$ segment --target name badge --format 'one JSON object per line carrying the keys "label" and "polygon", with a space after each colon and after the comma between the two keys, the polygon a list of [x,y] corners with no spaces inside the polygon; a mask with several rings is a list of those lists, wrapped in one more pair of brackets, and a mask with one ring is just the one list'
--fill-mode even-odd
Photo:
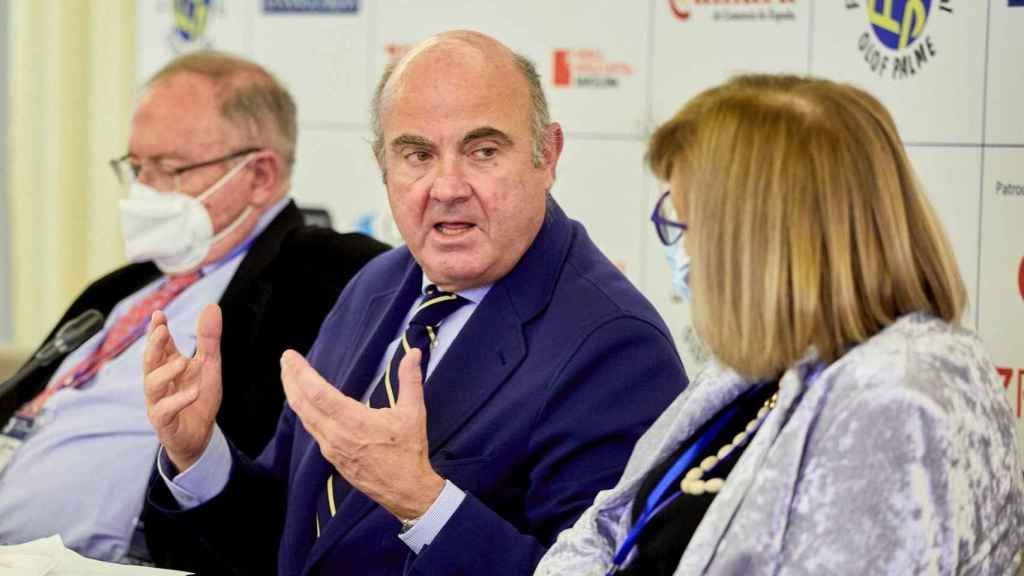
{"label": "name badge", "polygon": [[1,474],[13,457],[16,451],[32,433],[39,426],[36,418],[20,415],[15,415],[9,420],[7,424],[0,433],[0,472]]}

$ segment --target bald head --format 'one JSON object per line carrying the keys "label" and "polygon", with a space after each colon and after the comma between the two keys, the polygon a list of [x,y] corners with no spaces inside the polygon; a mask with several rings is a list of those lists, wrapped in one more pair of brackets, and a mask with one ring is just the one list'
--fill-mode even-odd
{"label": "bald head", "polygon": [[383,166],[384,140],[384,125],[392,104],[411,82],[420,83],[431,78],[444,79],[449,86],[457,88],[460,82],[472,84],[474,88],[487,90],[497,99],[517,98],[521,100],[529,116],[532,138],[532,152],[535,165],[540,165],[544,148],[548,145],[546,128],[551,123],[548,107],[536,68],[527,58],[514,52],[493,38],[475,31],[457,30],[435,35],[417,44],[401,58],[387,67],[378,84],[371,106],[371,122],[374,135],[374,153]]}

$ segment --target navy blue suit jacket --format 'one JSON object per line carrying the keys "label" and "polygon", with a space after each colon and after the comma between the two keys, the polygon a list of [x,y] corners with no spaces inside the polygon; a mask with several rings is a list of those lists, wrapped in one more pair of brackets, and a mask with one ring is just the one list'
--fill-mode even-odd
{"label": "navy blue suit jacket", "polygon": [[[688,382],[667,328],[650,304],[598,250],[579,223],[569,220],[551,200],[544,226],[517,266],[491,289],[424,385],[431,461],[436,471],[468,493],[465,500],[434,541],[416,556],[398,539],[399,521],[355,489],[338,506],[338,513],[316,540],[314,510],[331,468],[293,412],[286,407],[274,438],[256,462],[235,451],[229,483],[221,494],[196,509],[181,513],[162,484],[154,484],[149,501],[193,531],[241,574],[272,573],[275,559],[279,574],[369,574],[476,575],[529,574],[560,531],[573,523],[600,490],[614,486],[637,439]],[[325,322],[308,358],[317,371],[351,397],[361,398],[421,287],[422,271],[406,248],[397,248],[373,260],[351,281]]]}

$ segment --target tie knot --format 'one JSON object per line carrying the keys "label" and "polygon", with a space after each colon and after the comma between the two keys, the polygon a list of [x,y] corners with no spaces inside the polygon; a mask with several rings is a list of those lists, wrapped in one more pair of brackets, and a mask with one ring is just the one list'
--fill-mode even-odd
{"label": "tie knot", "polygon": [[409,324],[435,327],[448,316],[467,303],[466,299],[456,294],[439,290],[433,284],[427,288],[423,302],[417,307]]}

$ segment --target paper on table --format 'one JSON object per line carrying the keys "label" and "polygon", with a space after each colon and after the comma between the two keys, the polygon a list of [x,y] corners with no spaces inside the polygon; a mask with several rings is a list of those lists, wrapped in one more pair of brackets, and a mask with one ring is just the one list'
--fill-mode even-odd
{"label": "paper on table", "polygon": [[0,546],[0,576],[164,576],[185,575],[189,573],[164,569],[116,564],[85,558],[64,547],[59,534],[20,545]]}

